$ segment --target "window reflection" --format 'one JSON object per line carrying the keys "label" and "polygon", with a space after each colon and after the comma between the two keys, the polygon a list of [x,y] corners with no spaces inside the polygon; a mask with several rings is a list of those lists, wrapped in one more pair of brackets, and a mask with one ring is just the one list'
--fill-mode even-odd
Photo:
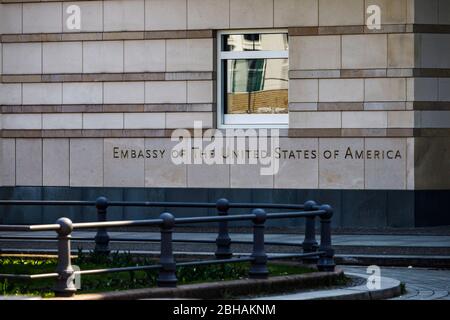
{"label": "window reflection", "polygon": [[247,34],[225,35],[223,38],[224,43],[223,44],[224,51],[283,51],[288,50],[288,34],[273,34],[269,33],[267,34]]}
{"label": "window reflection", "polygon": [[226,113],[233,114],[244,114],[251,113],[268,114],[275,113],[279,114],[288,112],[288,59],[236,59],[225,61],[227,96],[225,97]]}

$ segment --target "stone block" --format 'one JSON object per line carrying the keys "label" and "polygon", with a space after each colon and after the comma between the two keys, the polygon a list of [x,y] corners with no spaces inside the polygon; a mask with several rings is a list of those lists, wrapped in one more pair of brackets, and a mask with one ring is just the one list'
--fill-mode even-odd
{"label": "stone block", "polygon": [[22,32],[22,3],[16,4],[0,4],[0,34],[13,34]]}
{"label": "stone block", "polygon": [[42,174],[43,170],[42,161],[42,140],[38,139],[16,139],[16,186],[42,186]]}
{"label": "stone block", "polygon": [[124,129],[165,129],[165,113],[124,113]]}
{"label": "stone block", "polygon": [[346,35],[342,36],[342,69],[362,69],[387,68],[387,35],[383,34],[372,34],[370,35]]}
{"label": "stone block", "polygon": [[70,148],[69,143],[69,139],[43,139],[43,186],[69,186],[69,160],[70,156],[69,155]]}
{"label": "stone block", "polygon": [[144,175],[145,170],[144,167],[145,160],[144,139],[142,138],[130,139],[104,139],[104,186],[109,187],[144,187],[145,176]]}
{"label": "stone block", "polygon": [[438,101],[439,89],[439,82],[438,84],[439,78],[414,78],[414,101]]}
{"label": "stone block", "polygon": [[42,129],[42,118],[40,114],[3,114],[2,119],[2,125],[3,129],[8,130],[29,130],[33,129],[38,130]]}
{"label": "stone block", "polygon": [[62,32],[62,2],[45,2],[41,3],[23,3],[23,33],[57,33]]}
{"label": "stone block", "polygon": [[108,113],[110,114],[102,113],[83,113],[83,129],[123,129],[123,113]]}
{"label": "stone block", "polygon": [[230,0],[230,28],[271,28],[275,25],[273,23],[274,11],[273,4],[273,0]]}
{"label": "stone block", "polygon": [[61,104],[62,102],[62,83],[23,83],[23,105],[38,105]]}
{"label": "stone block", "polygon": [[282,138],[280,140],[280,161],[278,174],[274,176],[274,187],[278,189],[318,189],[318,184],[319,156],[318,153],[318,139],[314,138],[306,139]]}
{"label": "stone block", "polygon": [[43,43],[43,73],[82,73],[82,42],[56,42],[54,43]]}
{"label": "stone block", "polygon": [[54,114],[42,114],[42,128],[45,130],[51,130],[60,129],[58,130],[67,129],[72,129],[72,130],[76,129],[80,130],[83,128],[82,117],[82,113],[58,113]]}
{"label": "stone block", "polygon": [[166,128],[171,129],[185,129],[194,128],[194,121],[200,121],[203,128],[212,128],[213,124],[213,114],[209,112],[174,112],[172,113],[166,113]]}
{"label": "stone block", "polygon": [[437,24],[439,20],[439,0],[415,0],[414,7],[414,12],[415,14],[414,19],[414,23],[419,24]]}
{"label": "stone block", "polygon": [[421,111],[420,114],[420,124],[421,128],[450,128],[450,111]]}
{"label": "stone block", "polygon": [[289,116],[289,120],[290,128],[312,129],[341,128],[341,112],[322,112],[316,111],[314,112],[290,112]]}
{"label": "stone block", "polygon": [[[63,32],[99,32],[103,31],[103,2],[99,1],[77,1],[75,2],[63,2]],[[82,15],[80,30],[74,29],[69,29],[66,22],[68,18],[73,14],[71,13],[67,13],[67,9],[72,5],[76,5],[80,8]]]}
{"label": "stone block", "polygon": [[357,102],[364,101],[364,79],[319,79],[319,102]]}
{"label": "stone block", "polygon": [[127,31],[144,30],[145,13],[144,6],[144,0],[113,0],[104,2],[103,6],[104,14],[104,20],[103,25],[104,31]]}
{"label": "stone block", "polygon": [[68,82],[64,82],[63,85],[63,104],[99,104],[103,103],[103,83],[86,83]]}
{"label": "stone block", "polygon": [[15,139],[8,139],[2,138],[0,142],[1,153],[0,154],[0,164],[1,168],[0,173],[0,180],[3,186],[15,186],[16,172],[16,143]]}
{"label": "stone block", "polygon": [[165,72],[165,40],[146,40],[144,41],[124,41],[124,72]]}
{"label": "stone block", "polygon": [[3,49],[3,74],[38,74],[42,73],[42,56],[41,43],[5,43],[2,45]]}
{"label": "stone block", "polygon": [[172,39],[166,41],[166,72],[189,71],[213,71],[213,39]]}
{"label": "stone block", "polygon": [[103,139],[89,139],[83,138],[70,139],[70,187],[99,187],[103,186]]}
{"label": "stone block", "polygon": [[83,43],[83,73],[106,73],[123,72],[123,41],[106,41],[102,42],[96,41],[88,41]]}
{"label": "stone block", "polygon": [[416,117],[415,112],[411,111],[389,111],[388,114],[388,128],[414,128],[415,126],[415,119]]}
{"label": "stone block", "polygon": [[289,102],[299,102],[303,103],[308,102],[318,102],[319,84],[319,80],[315,79],[296,80],[292,79],[289,82]]}
{"label": "stone block", "polygon": [[144,82],[105,82],[103,90],[104,90],[104,104],[137,104],[144,103],[145,89]]}
{"label": "stone block", "polygon": [[151,81],[145,83],[145,103],[186,103],[187,96],[186,89],[186,81]]}
{"label": "stone block", "polygon": [[[393,25],[406,24],[407,22],[407,12],[408,0],[365,0],[365,9],[372,5],[376,5],[380,7],[382,15],[381,16],[381,25],[395,24]],[[366,19],[369,18],[369,14],[366,13]]]}
{"label": "stone block", "polygon": [[341,69],[341,40],[340,36],[296,36],[294,37],[290,37],[290,70],[338,69]]}
{"label": "stone block", "polygon": [[412,34],[387,34],[388,40],[388,68],[413,68],[415,65],[415,36]]}
{"label": "stone block", "polygon": [[368,101],[380,102],[385,101],[406,101],[406,80],[403,78],[382,78],[378,79],[365,79],[365,100]]}
{"label": "stone block", "polygon": [[14,84],[0,83],[0,105],[20,105],[22,102],[22,93],[21,84]]}
{"label": "stone block", "polygon": [[293,27],[318,26],[318,0],[274,0],[274,27]]}
{"label": "stone block", "polygon": [[324,189],[364,189],[364,159],[357,158],[356,152],[361,153],[364,149],[364,138],[321,138],[319,141],[319,188]]}
{"label": "stone block", "polygon": [[387,116],[387,112],[381,111],[363,111],[359,112],[342,112],[342,128],[362,128],[366,129],[377,128],[387,128],[388,119]]}
{"label": "stone block", "polygon": [[187,25],[188,29],[228,29],[230,25],[230,5],[229,1],[217,0],[187,0]]}
{"label": "stone block", "polygon": [[319,0],[319,26],[333,26],[356,25],[365,25],[364,19],[365,15],[364,0]]}
{"label": "stone block", "polygon": [[150,157],[145,159],[145,187],[155,187],[159,188],[164,187],[187,187],[187,168],[185,164],[175,165],[172,160],[172,148],[179,142],[175,141],[173,142],[168,139],[145,139],[145,146],[146,150],[150,150]]}
{"label": "stone block", "polygon": [[169,1],[165,0],[146,0],[145,5],[145,30],[182,30],[186,29],[187,21],[186,0],[173,0]]}
{"label": "stone block", "polygon": [[365,162],[365,183],[367,189],[382,189],[397,190],[406,189],[406,139],[388,139],[384,138],[380,139],[374,138],[366,138],[365,144],[366,151],[371,151],[371,157],[367,156]]}
{"label": "stone block", "polygon": [[214,86],[213,85],[213,81],[187,81],[187,103],[213,103],[213,96],[214,94],[213,90]]}

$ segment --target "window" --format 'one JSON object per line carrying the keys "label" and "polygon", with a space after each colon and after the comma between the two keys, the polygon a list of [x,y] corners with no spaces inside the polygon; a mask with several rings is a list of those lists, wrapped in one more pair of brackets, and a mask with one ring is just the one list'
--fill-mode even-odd
{"label": "window", "polygon": [[218,121],[219,127],[287,127],[288,121],[288,72],[289,68],[288,57],[288,35],[286,31],[273,30],[268,32],[253,31],[239,32],[234,31],[218,33]]}

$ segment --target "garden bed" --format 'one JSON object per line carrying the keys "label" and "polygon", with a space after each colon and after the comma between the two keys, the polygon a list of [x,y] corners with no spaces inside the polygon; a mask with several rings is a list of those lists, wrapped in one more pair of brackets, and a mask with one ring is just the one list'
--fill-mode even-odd
{"label": "garden bed", "polygon": [[[158,274],[157,270],[145,270],[93,275],[82,275],[81,280],[81,289],[77,290],[77,295],[106,292],[115,292],[127,290],[150,288],[156,288],[156,279]],[[222,283],[232,281],[246,281],[250,267],[250,263],[229,263],[231,264],[190,267],[177,267],[178,286],[205,283]],[[107,257],[100,255],[86,254],[79,250],[78,255],[73,257],[72,263],[83,270],[149,265],[158,264],[158,260],[154,258],[134,256],[128,253],[112,253]],[[57,262],[56,258],[33,257],[27,256],[21,257],[0,257],[0,273],[5,274],[26,274],[24,275],[55,272]],[[52,290],[55,278],[30,280],[22,279],[0,279],[0,295],[29,295],[50,298],[55,296]],[[298,264],[276,262],[269,264],[270,278],[313,274],[318,271],[314,268]],[[332,285],[336,283],[326,282],[321,285]]]}

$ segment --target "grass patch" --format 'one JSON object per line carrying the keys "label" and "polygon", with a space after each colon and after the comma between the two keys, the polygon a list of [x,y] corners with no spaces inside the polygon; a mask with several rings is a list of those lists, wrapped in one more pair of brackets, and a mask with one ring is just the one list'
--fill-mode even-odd
{"label": "grass patch", "polygon": [[[83,275],[81,279],[81,289],[77,290],[79,294],[155,287],[158,270],[144,270],[142,271],[130,271],[98,275]],[[231,264],[190,267],[177,267],[178,285],[243,279],[247,278],[250,263],[233,263]],[[82,270],[136,266],[158,264],[157,260],[149,258],[138,258],[128,253],[112,253],[108,256],[80,253],[72,260],[72,264],[78,266]],[[7,257],[0,257],[0,274],[28,274],[51,273],[55,272],[57,259],[43,259]],[[46,297],[54,297],[52,289],[55,279],[22,280],[10,279],[0,279],[0,295],[32,295]],[[268,264],[270,276],[277,276],[310,273],[316,270],[301,266],[277,264]]]}

